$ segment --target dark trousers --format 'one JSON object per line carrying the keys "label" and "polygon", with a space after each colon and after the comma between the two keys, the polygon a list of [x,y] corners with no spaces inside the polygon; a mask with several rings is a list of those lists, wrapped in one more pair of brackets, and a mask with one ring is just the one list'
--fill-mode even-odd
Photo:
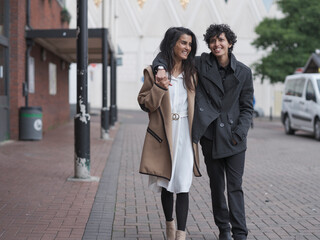
{"label": "dark trousers", "polygon": [[[245,239],[248,233],[246,225],[244,202],[244,197],[242,187],[242,178],[244,171],[245,155],[245,151],[235,155],[218,159],[212,159],[212,141],[203,137],[200,142],[205,160],[210,183],[212,203],[213,212],[215,223],[221,232],[230,231],[230,224],[231,224],[233,236],[234,239]],[[227,184],[227,190],[228,206],[225,197],[225,188]]]}

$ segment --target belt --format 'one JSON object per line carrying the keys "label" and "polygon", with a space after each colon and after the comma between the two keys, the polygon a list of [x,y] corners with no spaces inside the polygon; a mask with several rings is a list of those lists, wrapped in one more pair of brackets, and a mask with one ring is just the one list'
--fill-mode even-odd
{"label": "belt", "polygon": [[188,112],[184,112],[180,113],[172,113],[172,120],[178,120],[182,117],[187,117],[188,116]]}

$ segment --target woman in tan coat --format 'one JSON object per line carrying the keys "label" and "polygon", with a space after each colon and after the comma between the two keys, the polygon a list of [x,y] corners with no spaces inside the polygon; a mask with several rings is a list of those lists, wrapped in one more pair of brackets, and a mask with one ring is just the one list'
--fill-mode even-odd
{"label": "woman in tan coat", "polygon": [[[142,109],[149,113],[149,122],[143,148],[140,169],[140,173],[149,175],[149,184],[150,188],[161,193],[161,199],[166,221],[166,232],[168,240],[185,239],[186,235],[185,230],[188,212],[189,200],[188,194],[192,181],[192,172],[197,176],[201,176],[199,169],[199,158],[197,145],[192,143],[191,136],[191,128],[193,119],[196,76],[196,71],[194,65],[194,59],[197,48],[196,38],[192,31],[186,28],[180,27],[168,28],[160,45],[160,50],[163,57],[168,63],[168,77],[162,78],[160,82],[154,76],[151,67],[144,68],[144,83],[139,93],[138,101]],[[173,217],[173,193],[177,194],[176,203],[177,232]]]}

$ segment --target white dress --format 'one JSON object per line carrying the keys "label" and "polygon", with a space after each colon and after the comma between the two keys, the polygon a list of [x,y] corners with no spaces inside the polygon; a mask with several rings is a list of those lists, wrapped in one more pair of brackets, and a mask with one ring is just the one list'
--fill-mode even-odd
{"label": "white dress", "polygon": [[152,190],[157,192],[161,191],[161,187],[165,188],[169,191],[175,193],[189,192],[191,186],[193,173],[193,152],[189,130],[188,115],[187,91],[184,86],[183,79],[183,74],[181,74],[176,78],[171,75],[171,82],[172,86],[169,86],[170,99],[171,105],[171,113],[178,113],[180,117],[178,120],[172,120],[172,149],[173,153],[171,181],[158,177],[153,176],[149,176],[149,186]]}

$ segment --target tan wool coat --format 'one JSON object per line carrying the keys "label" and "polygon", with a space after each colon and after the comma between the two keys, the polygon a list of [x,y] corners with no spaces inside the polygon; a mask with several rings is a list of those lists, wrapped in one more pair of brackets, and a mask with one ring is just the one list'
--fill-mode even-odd
{"label": "tan wool coat", "polygon": [[[172,117],[169,91],[156,84],[152,70],[150,66],[144,69],[144,82],[138,96],[138,102],[143,111],[147,111],[149,116],[149,122],[143,147],[139,172],[145,174],[161,177],[170,180],[171,178],[173,153],[172,152]],[[194,111],[195,91],[187,90],[188,102],[188,113],[189,131],[191,137],[191,130],[193,119]],[[193,142],[194,162],[193,172],[195,176],[200,177],[201,175],[199,168],[199,158],[198,145]]]}

